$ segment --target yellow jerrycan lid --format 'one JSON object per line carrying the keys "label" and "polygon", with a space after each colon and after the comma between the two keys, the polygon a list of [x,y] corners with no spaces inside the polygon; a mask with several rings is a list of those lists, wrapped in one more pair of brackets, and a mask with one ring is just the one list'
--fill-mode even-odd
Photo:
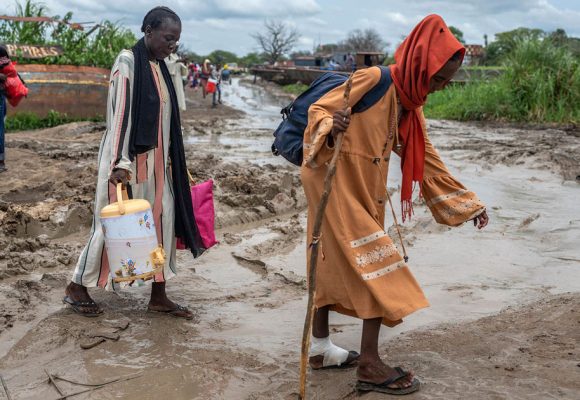
{"label": "yellow jerrycan lid", "polygon": [[145,211],[151,208],[150,204],[148,201],[141,199],[128,199],[127,191],[123,188],[121,183],[118,183],[116,188],[118,201],[104,207],[100,213],[101,218],[107,218],[118,217],[127,214],[132,214],[138,212]]}

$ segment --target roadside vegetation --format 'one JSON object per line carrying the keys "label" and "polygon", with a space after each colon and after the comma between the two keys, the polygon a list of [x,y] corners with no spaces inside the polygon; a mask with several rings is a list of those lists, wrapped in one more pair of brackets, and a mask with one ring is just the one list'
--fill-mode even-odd
{"label": "roadside vegetation", "polygon": [[547,122],[552,123],[575,124],[580,122],[580,64],[579,40],[575,38],[568,38],[560,32],[559,36],[541,34],[534,30],[532,35],[512,41],[503,45],[496,43],[493,55],[498,58],[498,53],[503,53],[498,61],[504,68],[503,73],[497,78],[487,81],[483,80],[470,82],[464,85],[459,84],[453,85],[440,92],[430,95],[425,108],[425,115],[430,118],[465,120],[490,120],[541,123]]}
{"label": "roadside vegetation", "polygon": [[299,95],[307,89],[308,89],[309,85],[304,84],[300,83],[294,83],[296,84],[291,84],[282,86],[283,92],[291,94],[297,96]]}
{"label": "roadside vegetation", "polygon": [[87,121],[99,122],[105,119],[100,117],[92,118],[72,118],[64,114],[51,110],[45,117],[41,117],[36,114],[27,112],[19,112],[12,116],[6,118],[5,128],[7,132],[48,128],[72,122]]}
{"label": "roadside vegetation", "polygon": [[124,28],[120,24],[105,20],[88,28],[72,22],[73,13],[69,12],[63,16],[49,16],[47,8],[41,3],[28,0],[21,3],[17,1],[14,15],[20,17],[50,17],[53,21],[41,22],[25,22],[4,20],[0,21],[0,43],[54,46],[62,47],[64,54],[56,56],[37,59],[24,59],[18,54],[11,54],[11,58],[21,64],[47,64],[87,66],[110,68],[114,62],[116,56],[122,49],[132,47],[136,40],[135,35],[128,29]]}

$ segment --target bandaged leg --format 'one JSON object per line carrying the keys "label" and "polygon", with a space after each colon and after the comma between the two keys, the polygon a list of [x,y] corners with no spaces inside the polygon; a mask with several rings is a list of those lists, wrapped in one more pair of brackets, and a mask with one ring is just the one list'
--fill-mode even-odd
{"label": "bandaged leg", "polygon": [[312,337],[311,340],[310,353],[310,357],[322,355],[324,356],[323,361],[323,367],[334,366],[339,366],[347,360],[349,356],[349,352],[346,350],[333,344],[329,336],[325,338],[320,338]]}

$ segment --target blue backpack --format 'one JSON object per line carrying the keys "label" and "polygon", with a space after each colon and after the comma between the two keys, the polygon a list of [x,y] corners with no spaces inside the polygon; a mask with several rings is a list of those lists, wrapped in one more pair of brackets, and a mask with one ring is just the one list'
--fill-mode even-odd
{"label": "blue backpack", "polygon": [[[308,123],[308,110],[310,106],[322,97],[326,93],[342,84],[348,79],[347,75],[329,72],[322,75],[315,80],[306,91],[305,91],[286,107],[281,110],[283,120],[274,133],[275,139],[272,145],[272,153],[275,155],[281,155],[290,162],[298,166],[302,165],[303,157],[303,135]],[[359,113],[365,111],[381,99],[389,88],[392,82],[389,68],[380,66],[381,73],[381,77],[379,81],[370,91],[365,94],[357,104],[352,107],[351,113]]]}

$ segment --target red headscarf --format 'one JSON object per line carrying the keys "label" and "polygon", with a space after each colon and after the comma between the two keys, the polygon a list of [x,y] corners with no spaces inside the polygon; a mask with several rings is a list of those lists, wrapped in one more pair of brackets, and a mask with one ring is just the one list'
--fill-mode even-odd
{"label": "red headscarf", "polygon": [[401,198],[403,214],[403,221],[413,213],[412,202],[413,182],[421,183],[423,179],[425,152],[424,132],[421,125],[419,108],[425,104],[431,79],[449,60],[456,52],[461,51],[462,59],[465,51],[462,45],[449,30],[446,24],[440,16],[433,14],[423,19],[406,38],[396,51],[395,56],[395,64],[391,65],[391,75],[403,108],[409,112],[405,113],[399,125],[399,133],[404,147],[402,157],[402,181]]}

